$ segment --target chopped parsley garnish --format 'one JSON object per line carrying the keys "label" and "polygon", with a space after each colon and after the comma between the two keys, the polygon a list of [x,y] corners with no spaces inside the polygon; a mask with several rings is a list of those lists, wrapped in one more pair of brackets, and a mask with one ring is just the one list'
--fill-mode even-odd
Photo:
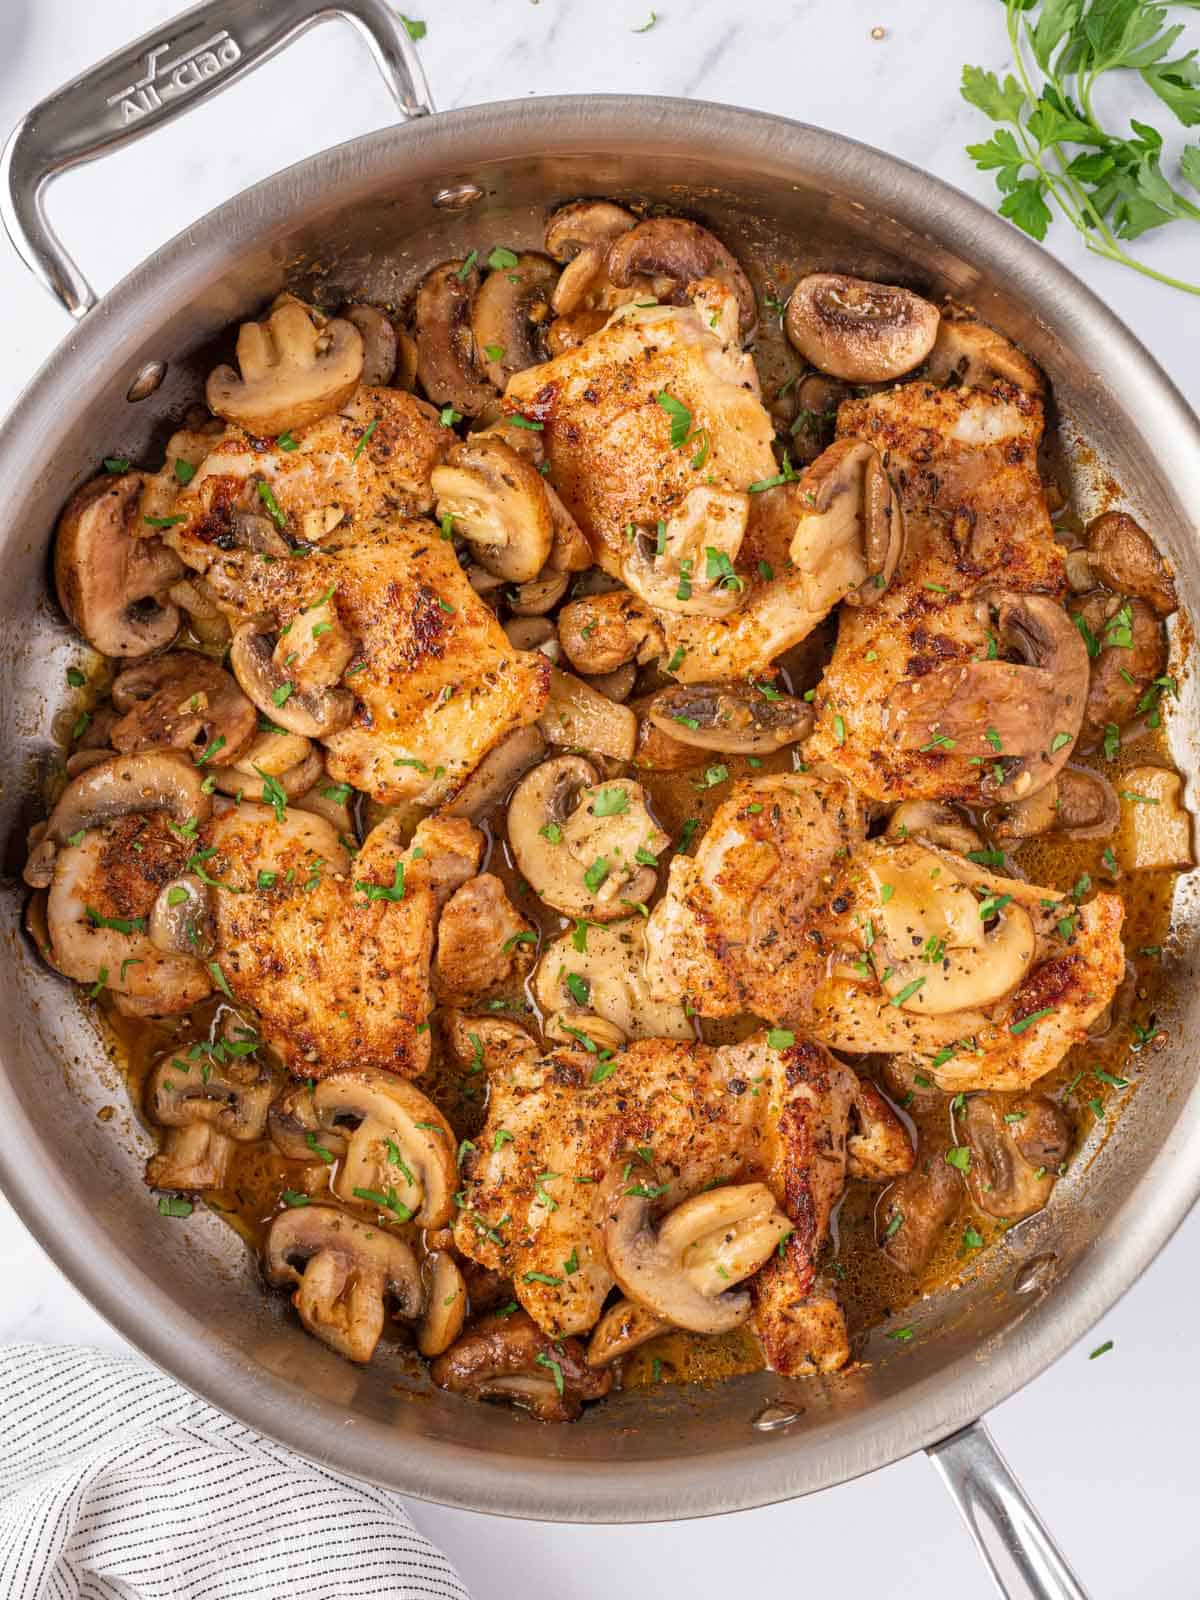
{"label": "chopped parsley garnish", "polygon": [[1056,1008],[1051,1006],[1033,1012],[1010,1024],[1009,1030],[1011,1034],[1018,1034],[1022,1033],[1035,1023],[1046,1016],[1053,1014]]}
{"label": "chopped parsley garnish", "polygon": [[193,1214],[194,1207],[192,1201],[184,1197],[178,1196],[164,1196],[157,1201],[157,1209],[159,1214],[168,1217],[187,1217]]}
{"label": "chopped parsley garnish", "polygon": [[352,460],[356,461],[362,454],[378,426],[379,418],[374,418],[365,428],[352,454]]}
{"label": "chopped parsley garnish", "polygon": [[597,892],[608,877],[610,869],[610,863],[606,857],[598,857],[587,870],[584,875],[585,886],[593,894]]}
{"label": "chopped parsley garnish", "polygon": [[283,530],[286,526],[286,518],[277,501],[273,491],[269,483],[260,480],[257,484],[257,495],[264,505],[269,515],[279,529]]}
{"label": "chopped parsley garnish", "polygon": [[969,1146],[952,1146],[945,1153],[945,1162],[965,1174],[971,1170],[971,1151]]}
{"label": "chopped parsley garnish", "polygon": [[619,786],[609,788],[603,788],[597,791],[592,807],[593,814],[597,817],[604,817],[625,814],[630,808],[628,790]]}
{"label": "chopped parsley garnish", "polygon": [[397,902],[403,900],[405,893],[405,862],[398,858],[394,865],[393,882],[387,886],[360,880],[354,882],[353,889],[364,893],[368,901],[372,902],[382,900]]}
{"label": "chopped parsley garnish", "polygon": [[90,905],[85,905],[85,912],[87,919],[94,927],[109,929],[127,935],[145,930],[148,921],[144,916],[130,919],[112,918],[103,916]]}
{"label": "chopped parsley garnish", "polygon": [[767,1043],[770,1048],[780,1051],[790,1048],[795,1044],[795,1034],[792,1030],[780,1028],[772,1028],[767,1035]]}

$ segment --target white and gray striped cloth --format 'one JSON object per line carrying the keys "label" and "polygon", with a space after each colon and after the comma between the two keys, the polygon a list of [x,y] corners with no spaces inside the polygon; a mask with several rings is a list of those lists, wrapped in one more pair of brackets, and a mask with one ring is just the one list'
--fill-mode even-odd
{"label": "white and gray striped cloth", "polygon": [[86,1349],[19,1345],[0,1348],[0,1597],[4,1600],[431,1600],[469,1600],[468,1592],[446,1558],[417,1532],[395,1496],[305,1461],[221,1414],[160,1373],[139,1361]]}

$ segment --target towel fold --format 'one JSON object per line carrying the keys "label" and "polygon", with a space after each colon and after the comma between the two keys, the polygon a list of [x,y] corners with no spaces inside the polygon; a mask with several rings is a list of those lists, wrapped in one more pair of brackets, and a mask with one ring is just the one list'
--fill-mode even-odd
{"label": "towel fold", "polygon": [[5,1600],[429,1600],[469,1600],[468,1592],[446,1558],[417,1531],[394,1495],[308,1462],[222,1414],[143,1362],[87,1349],[19,1345],[0,1348],[0,1595]]}

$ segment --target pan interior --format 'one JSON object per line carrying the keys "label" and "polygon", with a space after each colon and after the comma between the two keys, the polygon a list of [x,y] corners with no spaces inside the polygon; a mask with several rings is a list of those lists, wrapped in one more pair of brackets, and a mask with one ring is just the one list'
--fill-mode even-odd
{"label": "pan interior", "polygon": [[[499,1512],[585,1520],[640,1520],[732,1509],[822,1487],[932,1441],[1014,1390],[1092,1322],[1148,1261],[1194,1196],[1200,1162],[1193,1052],[1183,1046],[1195,976],[1193,884],[1180,883],[1171,976],[1180,1014],[1163,1017],[1171,1042],[1144,1064],[1137,1093],[1076,1160],[1048,1210],[1012,1230],[962,1285],[911,1308],[915,1340],[900,1347],[874,1334],[858,1367],[827,1380],[787,1381],[762,1373],[709,1388],[664,1388],[614,1398],[573,1427],[555,1428],[444,1396],[397,1360],[353,1368],[304,1335],[281,1297],[266,1297],[242,1244],[217,1218],[199,1213],[183,1226],[158,1217],[140,1175],[149,1147],[95,1027],[70,989],[38,963],[20,932],[24,830],[36,816],[73,643],[48,590],[47,547],[58,508],[106,453],[155,462],[171,421],[200,393],[220,332],[288,285],[319,298],[399,302],[434,261],[499,244],[537,250],[549,208],[586,193],[686,211],[721,234],[756,277],[786,288],[803,270],[844,270],[963,300],[1022,344],[1050,374],[1072,452],[1082,510],[1106,474],[1174,561],[1186,607],[1200,611],[1200,448],[1195,421],[1148,358],[1090,296],[1024,240],[961,197],[878,153],[796,125],[689,102],[574,100],[460,112],[348,145],[271,180],[207,219],[132,275],[56,354],[0,437],[5,580],[0,598],[0,819],[6,850],[2,908],[11,951],[0,981],[4,1184],[27,1222],[76,1283],[148,1354],[219,1404],[312,1455],[410,1493]],[[1171,732],[1175,764],[1195,772],[1196,697],[1185,677]],[[132,376],[151,359],[168,363],[164,386],[140,405],[125,399]],[[441,190],[476,183],[482,197],[459,210],[435,204]]]}

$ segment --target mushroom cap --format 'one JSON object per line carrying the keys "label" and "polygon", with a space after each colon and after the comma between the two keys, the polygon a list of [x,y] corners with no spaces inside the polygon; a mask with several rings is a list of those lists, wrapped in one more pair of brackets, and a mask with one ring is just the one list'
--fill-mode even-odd
{"label": "mushroom cap", "polygon": [[123,714],[111,729],[110,742],[121,753],[166,748],[181,749],[206,762],[219,753],[224,763],[238,758],[257,734],[257,709],[240,690],[233,677],[210,658],[195,650],[183,649],[125,669],[114,680],[111,692],[114,709]]}
{"label": "mushroom cap", "polygon": [[559,263],[568,263],[586,248],[595,245],[607,246],[637,225],[637,219],[632,213],[617,205],[603,200],[586,199],[571,203],[556,210],[548,221],[545,234],[545,247],[550,256]]}
{"label": "mushroom cap", "polygon": [[974,1204],[987,1215],[1014,1220],[1029,1216],[1047,1203],[1055,1185],[1059,1167],[1069,1153],[1071,1134],[1069,1122],[1059,1107],[1042,1095],[1011,1096],[990,1092],[968,1096],[958,1117],[958,1133],[971,1150],[971,1161],[964,1178]]}
{"label": "mushroom cap", "polygon": [[422,1228],[444,1227],[453,1214],[453,1195],[457,1186],[456,1143],[451,1126],[428,1098],[407,1081],[377,1070],[336,1073],[322,1079],[313,1092],[314,1107],[320,1127],[339,1132],[352,1125],[347,1151],[334,1181],[334,1193],[349,1205],[364,1198],[363,1190],[395,1197],[394,1216],[403,1210]]}
{"label": "mushroom cap", "polygon": [[422,1262],[421,1273],[425,1296],[425,1310],[417,1332],[417,1348],[427,1359],[442,1355],[460,1336],[465,1322],[468,1297],[466,1285],[458,1265],[448,1251],[438,1250],[429,1253]]}
{"label": "mushroom cap", "polygon": [[515,784],[546,753],[546,742],[536,725],[530,724],[513,732],[489,751],[455,795],[442,809],[446,815],[475,819],[496,802],[507,800]]}
{"label": "mushroom cap", "polygon": [[476,560],[487,570],[506,581],[522,585],[538,576],[550,556],[554,535],[554,523],[543,480],[536,467],[497,435],[481,432],[453,445],[444,463],[434,468],[431,479],[438,517],[451,517],[454,530],[466,539]]}
{"label": "mushroom cap", "polygon": [[186,873],[161,886],[149,916],[148,931],[151,942],[164,953],[200,957],[210,956],[215,946],[215,926],[209,889],[195,873]]}
{"label": "mushroom cap", "polygon": [[[645,972],[645,919],[635,916],[589,928],[585,950],[575,949],[572,935],[565,934],[548,945],[542,954],[532,984],[534,998],[545,1015],[554,1014],[585,1033],[604,1048],[620,1048],[627,1038],[694,1038],[694,1028],[681,999],[652,1000]],[[576,1022],[567,1009],[584,1003],[591,1014],[617,1027],[616,1043],[603,1039],[591,1021]]]}
{"label": "mushroom cap", "polygon": [[290,732],[312,739],[323,738],[345,727],[353,715],[354,695],[342,687],[305,690],[295,688],[273,660],[274,646],[269,635],[263,632],[261,623],[252,620],[235,628],[230,650],[230,664],[238,683],[253,704],[271,720]]}
{"label": "mushroom cap", "polygon": [[644,1307],[628,1299],[620,1299],[607,1309],[593,1329],[587,1351],[588,1365],[595,1367],[604,1367],[625,1356],[671,1326]]}
{"label": "mushroom cap", "polygon": [[634,753],[637,737],[637,718],[629,708],[619,704],[590,684],[551,665],[549,697],[537,724],[542,734],[549,743],[580,748],[621,761],[629,761]]}
{"label": "mushroom cap", "polygon": [[753,1309],[750,1294],[729,1288],[760,1269],[794,1227],[776,1208],[773,1195],[763,1184],[726,1185],[691,1197],[669,1211],[656,1230],[652,1225],[652,1203],[665,1192],[647,1162],[623,1157],[610,1168],[600,1190],[605,1250],[611,1272],[626,1295],[667,1323],[701,1333],[723,1333],[747,1321]]}
{"label": "mushroom cap", "polygon": [[106,474],[86,484],[73,495],[59,519],[55,539],[55,579],[59,601],[71,622],[97,651],[114,658],[138,658],[163,649],[174,639],[179,627],[179,608],[166,600],[167,591],[185,572],[180,559],[142,526],[137,512],[144,479],[139,472],[114,476]]}
{"label": "mushroom cap", "polygon": [[417,377],[430,400],[437,406],[450,406],[464,416],[475,416],[496,399],[495,388],[485,381],[474,346],[470,323],[472,302],[479,285],[478,271],[464,259],[444,262],[433,268],[424,278],[417,293],[414,312],[417,353]]}
{"label": "mushroom cap", "polygon": [[317,325],[309,307],[288,296],[272,310],[265,321],[243,323],[237,341],[238,371],[227,365],[219,366],[210,374],[205,391],[209,410],[259,437],[271,437],[307,425],[335,412],[348,401],[361,381],[364,352],[362,336],[352,322],[337,317]]}
{"label": "mushroom cap", "polygon": [[587,596],[571,601],[561,609],[558,619],[558,636],[572,667],[586,675],[607,674],[634,660],[644,663],[661,654],[664,648],[662,632],[653,614],[645,604],[628,592],[618,589],[607,593]]}
{"label": "mushroom cap", "polygon": [[32,887],[49,887],[55,850],[77,833],[129,814],[166,809],[177,824],[206,821],[211,812],[211,799],[203,790],[203,770],[178,752],[157,750],[130,755],[107,756],[74,777],[64,790],[47,820],[40,844],[25,868],[25,879]]}
{"label": "mushroom cap", "polygon": [[942,316],[926,365],[926,375],[932,383],[945,384],[953,381],[969,387],[990,388],[998,379],[1034,393],[1041,393],[1044,388],[1044,377],[1034,363],[1007,338],[985,324],[974,320],[953,320]]}
{"label": "mushroom cap", "polygon": [[891,1004],[920,1015],[941,1016],[992,1005],[1016,989],[1034,963],[1037,947],[1036,931],[1028,911],[1010,898],[988,893],[981,903],[955,857],[910,840],[891,847],[877,848],[867,858],[865,871],[873,939],[868,952]]}
{"label": "mushroom cap", "polygon": [[803,357],[824,373],[856,383],[887,381],[909,372],[928,356],[937,334],[941,314],[935,306],[907,289],[835,273],[815,273],[800,279],[789,300],[785,321],[786,336]]}
{"label": "mushroom cap", "polygon": [[363,362],[360,381],[365,387],[382,387],[391,385],[396,369],[399,350],[397,330],[390,318],[377,307],[363,304],[350,307],[344,313],[345,319],[358,329],[363,342]]}
{"label": "mushroom cap", "polygon": [[754,292],[737,259],[711,231],[692,221],[677,217],[660,217],[647,220],[615,239],[608,251],[606,266],[609,278],[617,287],[629,285],[638,275],[673,281],[675,289],[663,297],[679,305],[689,300],[688,286],[703,279],[715,279],[734,292],[738,305],[738,322],[743,337],[747,336],[758,316]]}
{"label": "mushroom cap", "polygon": [[396,1300],[401,1315],[414,1319],[422,1313],[424,1297],[418,1266],[410,1246],[384,1229],[366,1224],[333,1206],[311,1205],[289,1209],[274,1217],[264,1243],[264,1267],[268,1281],[277,1286],[298,1284],[293,1300],[306,1329],[341,1354],[360,1363],[370,1360],[383,1329],[386,1297]]}
{"label": "mushroom cap", "polygon": [[801,577],[805,608],[816,613],[827,612],[842,599],[855,606],[879,598],[891,581],[903,552],[905,529],[901,505],[878,453],[868,441],[848,438],[836,441],[818,456],[801,477],[796,496],[797,521],[789,552],[791,561]]}
{"label": "mushroom cap", "polygon": [[238,1142],[259,1140],[266,1130],[269,1106],[275,1089],[275,1078],[264,1063],[243,1056],[224,1061],[214,1052],[197,1050],[194,1056],[172,1049],[159,1059],[147,1081],[144,1097],[146,1112],[152,1122],[164,1127],[182,1127],[199,1122],[211,1124],[223,1135]]}
{"label": "mushroom cap", "polygon": [[1089,563],[1092,571],[1099,580],[1118,594],[1133,596],[1144,602],[1161,618],[1178,610],[1178,599],[1174,581],[1164,561],[1147,533],[1134,518],[1125,513],[1108,512],[1092,520],[1086,530]]}
{"label": "mushroom cap", "polygon": [[629,904],[647,901],[657,882],[656,868],[643,860],[645,855],[657,856],[670,842],[650,817],[642,787],[628,778],[597,785],[595,769],[579,756],[562,756],[543,763],[526,775],[512,795],[508,811],[508,838],[516,862],[526,880],[546,903],[568,915],[608,922],[628,915]]}
{"label": "mushroom cap", "polygon": [[963,855],[982,848],[982,839],[978,832],[966,822],[951,804],[932,800],[907,800],[896,807],[887,823],[886,836],[897,839],[922,838],[947,850]]}
{"label": "mushroom cap", "polygon": [[489,272],[474,297],[471,313],[471,324],[476,354],[490,383],[502,392],[513,374],[546,360],[544,332],[550,317],[551,293],[559,275],[559,266],[542,254],[524,253],[518,256],[515,266]]}
{"label": "mushroom cap", "polygon": [[654,528],[641,528],[625,549],[621,573],[624,582],[652,608],[687,616],[726,617],[741,609],[746,599],[746,581],[733,568],[746,534],[751,502],[747,493],[704,486],[692,489],[680,506]]}
{"label": "mushroom cap", "polygon": [[776,689],[768,680],[751,683],[683,684],[658,691],[649,702],[646,715],[659,731],[677,742],[702,749],[737,754],[767,754],[806,738],[813,728],[813,714],[808,703]]}
{"label": "mushroom cap", "polygon": [[437,1386],[479,1399],[502,1399],[523,1406],[543,1421],[571,1421],[580,1416],[583,1402],[600,1398],[611,1389],[611,1373],[589,1367],[578,1339],[570,1338],[551,1340],[523,1310],[506,1315],[495,1314],[477,1321],[452,1347],[432,1363],[429,1374]]}

